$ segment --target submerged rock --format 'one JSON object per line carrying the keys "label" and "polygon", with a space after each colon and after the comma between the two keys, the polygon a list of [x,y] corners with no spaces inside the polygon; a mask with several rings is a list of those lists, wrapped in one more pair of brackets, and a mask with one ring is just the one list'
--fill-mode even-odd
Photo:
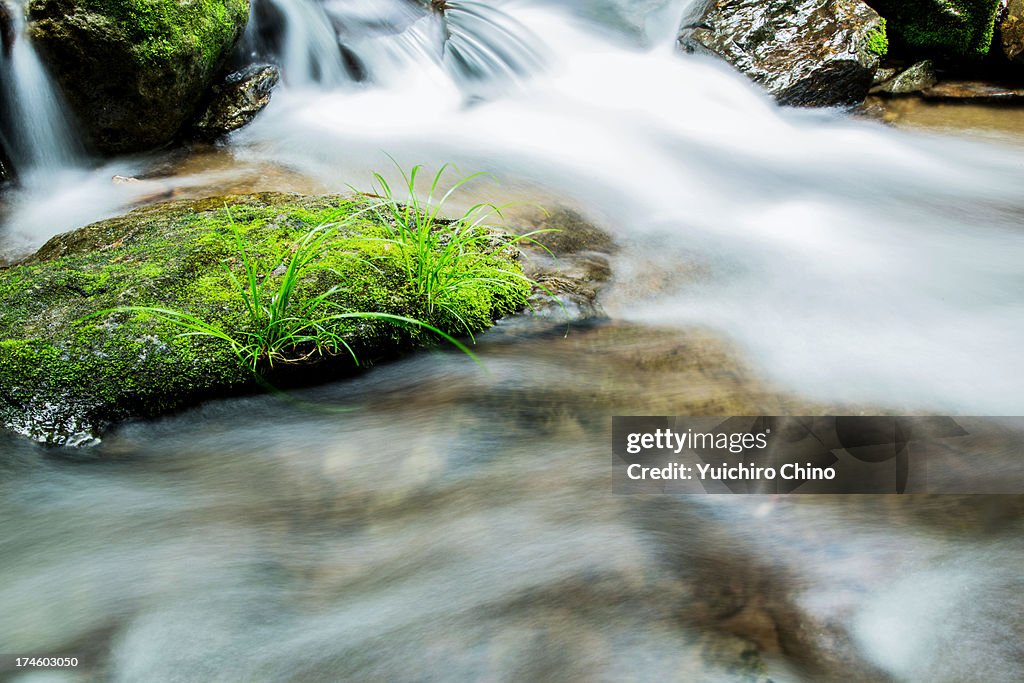
{"label": "submerged rock", "polygon": [[272,65],[255,65],[227,75],[222,83],[214,86],[212,90],[212,100],[193,126],[198,138],[212,140],[234,131],[250,123],[260,111],[269,104],[272,91],[279,81],[280,73],[277,67]]}
{"label": "submerged rock", "polygon": [[934,100],[952,100],[969,101],[977,103],[988,102],[1016,103],[1024,102],[1024,88],[1010,87],[983,81],[944,81],[921,91],[924,98]]}
{"label": "submerged rock", "polygon": [[558,323],[591,321],[608,317],[598,299],[599,295],[612,279],[611,256],[619,249],[611,235],[587,220],[584,216],[569,208],[560,207],[530,220],[529,232],[540,231],[524,246],[524,270],[536,284],[529,304],[533,315],[530,320],[520,322],[542,327],[553,321]]}
{"label": "submerged rock", "polygon": [[168,143],[192,117],[247,23],[249,0],[31,0],[28,5],[29,32],[41,55],[62,88],[89,141],[102,152],[117,153],[149,149]]}
{"label": "submerged rock", "polygon": [[680,46],[690,52],[710,52],[723,58],[771,93],[781,104],[807,106],[835,106],[859,103],[866,95],[887,46],[885,23],[876,12],[858,0],[715,0],[697,22],[684,26],[679,37]]}
{"label": "submerged rock", "polygon": [[1001,0],[864,0],[886,18],[891,37],[896,45],[915,54],[929,55],[950,60],[980,58],[988,53],[993,39],[995,19]]}
{"label": "submerged rock", "polygon": [[[498,234],[473,257],[483,276],[457,292],[453,313],[432,308],[405,277],[395,246],[381,239],[389,234],[385,225],[365,211],[367,200],[276,194],[265,194],[156,205],[55,237],[27,261],[0,272],[0,425],[35,440],[56,445],[90,444],[111,423],[133,417],[152,417],[207,398],[254,390],[259,382],[224,340],[203,336],[182,336],[183,329],[151,311],[153,306],[191,314],[236,339],[246,339],[255,327],[235,278],[249,286],[243,261],[247,258],[257,265],[257,280],[276,293],[286,263],[304,235],[319,225],[335,224],[324,250],[299,283],[292,300],[307,300],[326,293],[337,307],[325,306],[324,311],[379,312],[422,319],[455,334],[480,330],[522,306],[530,290],[518,264],[518,251]],[[336,320],[325,324],[344,339],[363,366],[433,340],[418,327],[401,327],[379,320]],[[352,372],[356,364],[346,350],[260,367],[263,378],[277,385],[327,380]],[[109,311],[125,306],[150,307],[149,311]],[[244,256],[236,243],[235,228],[245,244]]]}

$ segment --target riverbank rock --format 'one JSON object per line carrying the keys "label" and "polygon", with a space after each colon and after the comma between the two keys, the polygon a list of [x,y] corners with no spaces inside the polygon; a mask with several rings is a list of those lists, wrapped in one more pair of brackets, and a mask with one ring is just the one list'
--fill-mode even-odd
{"label": "riverbank rock", "polygon": [[213,87],[211,101],[193,126],[196,135],[201,139],[210,141],[237,130],[251,122],[270,102],[272,91],[280,79],[280,73],[277,67],[272,65],[253,65],[243,70],[229,74],[225,78],[223,82]]}
{"label": "riverbank rock", "polygon": [[890,36],[895,48],[924,56],[931,56],[948,61],[979,59],[988,53],[992,42],[996,17],[1001,0],[864,0],[887,19]]}
{"label": "riverbank rock", "polygon": [[1009,0],[1006,7],[1006,11],[1000,25],[1000,34],[1003,51],[1005,55],[1011,62],[1015,62],[1019,66],[1024,66],[1024,0]]}
{"label": "riverbank rock", "polygon": [[[933,86],[937,83],[938,79],[933,66],[929,60],[924,60],[904,69],[880,69],[876,79],[876,84],[871,90],[872,94],[902,95],[916,93]],[[887,71],[881,79],[882,71]]]}
{"label": "riverbank rock", "polygon": [[38,51],[59,83],[89,142],[102,153],[120,153],[146,150],[170,142],[186,122],[190,121],[248,21],[249,0],[31,0],[28,5],[29,31]]}
{"label": "riverbank rock", "polygon": [[720,56],[767,90],[782,104],[804,106],[838,106],[859,103],[864,99],[887,46],[885,24],[878,14],[858,0],[715,0],[697,21],[682,27],[679,39],[680,46],[690,52],[709,52]]}
{"label": "riverbank rock", "polygon": [[[252,261],[258,282],[267,289],[261,305],[268,306],[271,294],[278,291],[285,266],[306,234],[317,226],[332,225],[323,250],[299,281],[291,300],[305,302],[324,294],[337,306],[323,305],[322,311],[376,312],[418,318],[454,334],[479,331],[523,306],[531,288],[521,275],[517,250],[500,233],[469,254],[482,276],[459,290],[450,312],[440,310],[409,284],[396,247],[383,239],[390,234],[386,225],[367,211],[367,200],[276,194],[265,194],[156,205],[55,237],[26,262],[0,271],[0,425],[39,442],[60,445],[90,444],[113,422],[135,417],[152,417],[207,398],[255,390],[260,383],[225,340],[208,336],[181,336],[187,330],[153,311],[153,307],[185,313],[243,343],[265,325],[253,322],[243,294],[250,286],[244,260]],[[373,319],[347,319],[323,323],[342,338],[363,366],[434,340],[424,329]],[[338,353],[304,358],[301,345],[290,361],[260,366],[261,380],[280,386],[329,380],[352,372],[356,365],[346,349],[338,346]],[[149,310],[126,310],[122,307],[145,307]]]}

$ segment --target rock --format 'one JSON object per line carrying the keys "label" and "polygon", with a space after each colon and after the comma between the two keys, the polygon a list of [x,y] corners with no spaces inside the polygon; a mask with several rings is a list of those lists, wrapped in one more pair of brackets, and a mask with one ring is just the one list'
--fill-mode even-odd
{"label": "rock", "polygon": [[[15,37],[12,19],[8,6],[4,2],[0,2],[0,46],[3,58],[9,58]],[[0,131],[0,183],[14,179],[14,170],[3,138],[2,131]],[[6,91],[0,74],[0,92]],[[0,99],[0,109],[6,108],[6,104]]]}
{"label": "rock", "polygon": [[273,89],[279,81],[280,73],[277,67],[272,65],[255,65],[227,75],[221,84],[215,85],[212,90],[212,98],[209,104],[193,126],[196,134],[201,139],[212,140],[234,131],[250,123],[260,111],[269,104]]}
{"label": "rock", "polygon": [[60,85],[90,144],[103,153],[122,153],[154,148],[168,143],[193,116],[245,26],[249,9],[249,0],[31,0],[28,5],[29,31],[43,60]]}
{"label": "rock", "polygon": [[597,227],[576,211],[563,207],[557,207],[541,216],[534,218],[531,222],[530,232],[537,232],[532,238],[534,242],[560,257],[584,251],[596,251],[610,254],[617,251],[617,246],[609,233]]}
{"label": "rock", "polygon": [[524,269],[529,277],[537,283],[530,300],[532,315],[529,320],[519,321],[520,326],[542,327],[552,321],[558,324],[606,319],[607,315],[598,300],[598,295],[611,279],[612,273],[610,255],[617,251],[618,247],[609,233],[594,225],[576,211],[563,207],[557,208],[529,220],[531,227],[523,232],[537,232],[531,240],[522,244],[525,256]]}
{"label": "rock", "polygon": [[[8,153],[3,139],[2,132],[0,132],[0,184],[16,179],[15,169]],[[0,101],[0,105],[4,104]]]}
{"label": "rock", "polygon": [[933,65],[930,61],[926,60],[917,63],[902,71],[897,71],[890,77],[881,82],[871,89],[871,94],[883,93],[897,95],[915,93],[934,86],[938,80]]}
{"label": "rock", "polygon": [[944,81],[922,91],[921,95],[927,99],[938,100],[959,100],[977,102],[1019,102],[1024,101],[1024,88],[1006,87],[988,82],[976,81]]}
{"label": "rock", "polygon": [[5,2],[0,2],[0,45],[4,57],[9,59],[16,36],[13,22],[9,8]]}
{"label": "rock", "polygon": [[876,71],[872,85],[878,85],[884,83],[892,79],[900,73],[900,69],[889,67],[881,67]]}
{"label": "rock", "polygon": [[988,53],[993,37],[996,14],[1001,0],[864,0],[887,19],[890,37],[893,41],[894,46],[914,54],[930,56],[949,61],[980,58]]}
{"label": "rock", "polygon": [[678,43],[688,51],[710,52],[719,55],[771,93],[781,104],[805,106],[834,106],[854,104],[864,100],[887,45],[884,21],[871,9],[857,0],[714,0],[696,24],[683,26]]}
{"label": "rock", "polygon": [[1008,59],[1024,66],[1024,0],[1009,0],[1006,6],[1006,12],[1000,26],[1000,32],[1003,51]]}
{"label": "rock", "polygon": [[175,189],[174,187],[158,180],[148,179],[144,180],[133,177],[114,175],[111,180],[112,184],[120,186],[131,186],[138,191],[133,198],[134,205],[150,204],[164,200],[168,200],[174,197]]}
{"label": "rock", "polygon": [[607,255],[599,252],[580,252],[552,261],[534,255],[528,260],[525,269],[527,273],[537,284],[530,298],[531,319],[526,322],[543,325],[545,320],[553,320],[559,324],[600,319],[606,319],[607,315],[598,300],[598,294],[607,284],[611,277],[611,265]]}
{"label": "rock", "polygon": [[[207,398],[258,389],[256,378],[224,340],[182,335],[183,329],[145,311],[108,311],[123,306],[161,307],[189,313],[241,340],[255,327],[231,272],[245,283],[247,276],[231,224],[245,237],[246,253],[262,279],[275,278],[301,238],[318,225],[337,224],[314,268],[301,279],[292,299],[306,301],[325,293],[340,307],[325,310],[379,312],[415,317],[457,334],[481,330],[523,306],[530,289],[507,237],[497,235],[475,254],[482,276],[457,291],[449,313],[433,306],[409,283],[396,248],[382,240],[391,233],[367,208],[367,200],[276,194],[265,194],[168,203],[138,210],[54,238],[28,260],[0,272],[0,426],[41,442],[60,445],[92,443],[110,423],[133,417],[152,417]],[[324,322],[343,338],[364,366],[433,340],[422,329],[369,320]],[[278,386],[329,380],[354,371],[352,356],[340,349],[337,355],[297,357],[261,369],[262,378]]]}

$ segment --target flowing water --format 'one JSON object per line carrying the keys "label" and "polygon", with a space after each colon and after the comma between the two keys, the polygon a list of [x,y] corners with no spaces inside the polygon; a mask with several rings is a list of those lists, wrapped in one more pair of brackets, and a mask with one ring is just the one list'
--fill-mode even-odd
{"label": "flowing water", "polygon": [[[2,243],[21,252],[59,231],[118,211],[148,196],[249,188],[341,191],[369,185],[371,171],[454,162],[462,172],[489,171],[479,195],[571,206],[610,235],[612,282],[600,298],[611,319],[567,328],[557,320],[510,320],[479,339],[485,372],[456,353],[420,354],[347,381],[301,392],[293,400],[259,397],[214,402],[161,421],[124,425],[92,450],[53,452],[9,438],[0,445],[0,653],[78,654],[85,665],[77,672],[32,675],[0,670],[0,679],[152,681],[376,680],[1015,681],[1022,678],[1021,496],[817,498],[625,496],[610,493],[611,414],[795,414],[833,409],[1019,414],[1024,405],[1022,194],[1024,150],[1013,137],[993,141],[890,129],[836,112],[781,110],[723,64],[674,52],[674,31],[693,3],[674,1],[452,0],[445,20],[406,0],[268,0],[259,3],[242,51],[281,63],[285,82],[256,122],[208,155],[60,162],[46,174],[47,192],[27,184],[9,195]],[[967,478],[1020,477],[1019,452],[982,452]],[[113,174],[148,176],[145,183],[111,185]]]}

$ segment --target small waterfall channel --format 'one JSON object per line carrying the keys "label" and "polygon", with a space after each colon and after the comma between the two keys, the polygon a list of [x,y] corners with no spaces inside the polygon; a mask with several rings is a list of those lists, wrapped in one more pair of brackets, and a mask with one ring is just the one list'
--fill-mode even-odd
{"label": "small waterfall channel", "polygon": [[25,184],[44,183],[47,177],[66,168],[79,166],[82,162],[82,147],[76,136],[73,123],[61,99],[59,92],[48,75],[25,31],[24,3],[13,0],[4,0],[4,9],[11,21],[10,30],[0,57],[0,80],[3,96],[2,126],[0,130],[3,146],[7,151],[16,172]]}

